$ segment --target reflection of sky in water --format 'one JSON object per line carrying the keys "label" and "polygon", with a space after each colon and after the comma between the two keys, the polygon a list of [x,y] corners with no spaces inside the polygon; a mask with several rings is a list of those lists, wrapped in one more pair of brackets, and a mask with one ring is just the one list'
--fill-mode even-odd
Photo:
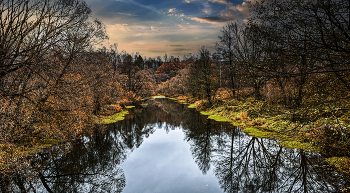
{"label": "reflection of sky in water", "polygon": [[[35,156],[32,161],[33,169],[39,176],[32,181],[28,179],[22,188],[29,190],[21,192],[30,192],[31,184],[36,192],[79,192],[83,193],[110,192],[136,193],[179,192],[244,192],[337,192],[347,183],[335,172],[328,169],[319,154],[299,150],[285,149],[272,140],[255,138],[247,135],[231,125],[213,121],[193,110],[185,108],[181,105],[168,100],[157,100],[155,105],[151,105],[134,115],[130,113],[125,120],[110,125],[110,129],[103,132],[97,132],[93,135],[84,137],[71,144],[67,144],[67,150],[63,147],[51,149]],[[12,187],[13,192],[20,192],[21,182],[16,180],[21,173],[17,170],[13,174],[14,178],[4,182],[8,182],[1,188]]]}
{"label": "reflection of sky in water", "polygon": [[163,129],[157,129],[155,133],[144,139],[144,141],[140,147],[132,152],[123,165],[124,172],[126,177],[126,186],[123,193],[134,192],[156,193],[157,192],[211,192],[223,192],[219,187],[217,178],[214,176],[212,171],[210,171],[204,176],[200,170],[192,157],[189,144],[184,141],[184,135],[183,131],[179,129],[170,131],[168,133]]}

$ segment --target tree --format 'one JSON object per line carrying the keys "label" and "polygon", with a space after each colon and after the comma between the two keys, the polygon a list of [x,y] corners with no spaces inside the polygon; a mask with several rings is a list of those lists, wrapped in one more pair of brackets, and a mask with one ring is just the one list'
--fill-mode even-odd
{"label": "tree", "polygon": [[236,44],[236,39],[235,35],[237,35],[238,34],[234,32],[237,31],[237,25],[233,23],[229,23],[227,26],[223,27],[223,30],[221,31],[222,35],[217,37],[220,39],[220,43],[217,43],[216,46],[217,53],[221,55],[225,61],[225,68],[227,71],[226,73],[228,77],[233,96],[235,96],[236,92],[236,72],[236,65],[234,62],[234,53],[233,55],[234,49],[234,44]]}
{"label": "tree", "polygon": [[138,71],[135,75],[135,92],[137,95],[142,97],[151,96],[155,94],[156,82],[154,72],[150,69]]}
{"label": "tree", "polygon": [[251,35],[251,29],[243,24],[230,22],[222,31],[222,36],[219,36],[220,42],[216,46],[217,50],[217,54],[221,55],[223,60],[225,60],[224,65],[228,72],[226,75],[229,79],[234,95],[235,91],[239,89],[241,82],[245,81],[249,83],[253,86],[255,95],[257,99],[261,98],[260,90],[265,81],[265,78],[260,70],[256,69],[260,67],[261,51],[258,45],[259,40]]}
{"label": "tree", "polygon": [[180,70],[178,74],[174,77],[168,80],[162,84],[161,92],[166,95],[169,96],[183,95],[187,95],[188,93],[188,89],[186,83],[187,78],[188,80],[189,69],[187,68]]}
{"label": "tree", "polygon": [[338,86],[332,88],[343,90],[348,93],[350,86],[349,75],[350,70],[349,61],[349,20],[348,13],[349,1],[330,0],[306,1],[289,1],[285,0],[281,1],[274,0],[266,2],[260,1],[252,6],[253,14],[248,25],[255,29],[254,36],[270,43],[262,45],[262,51],[271,56],[273,54],[279,57],[274,57],[283,68],[271,68],[271,63],[264,66],[265,70],[269,69],[271,71],[276,70],[275,77],[289,78],[296,90],[293,99],[294,103],[297,107],[301,105],[305,94],[309,93],[311,95],[320,86],[305,88],[311,78],[316,78],[328,76],[328,82]]}
{"label": "tree", "polygon": [[134,64],[136,66],[140,69],[142,70],[143,69],[143,65],[144,61],[142,57],[139,55],[140,56],[135,55]]}
{"label": "tree", "polygon": [[163,73],[169,75],[170,79],[171,78],[175,76],[177,71],[183,69],[185,66],[183,62],[182,64],[178,58],[175,58],[171,60],[171,61],[163,63],[158,69],[156,72],[157,74],[161,74]]}
{"label": "tree", "polygon": [[126,90],[130,91],[135,92],[135,88],[134,85],[135,81],[134,79],[136,72],[137,72],[141,69],[133,62],[133,59],[131,55],[127,54],[124,58],[123,62],[122,63],[119,67],[119,73],[127,75],[127,81]]}
{"label": "tree", "polygon": [[168,60],[168,56],[166,52],[163,57],[164,58],[164,62],[167,62]]}
{"label": "tree", "polygon": [[[86,46],[93,41],[98,41],[105,36],[101,22],[95,20],[95,26],[88,22],[91,11],[84,1],[78,0],[69,1],[47,0],[42,1],[36,0],[10,0],[6,1],[1,1],[0,8],[1,15],[0,30],[1,37],[0,41],[1,45],[0,56],[0,82],[6,75],[18,70],[31,67],[44,59],[55,50],[58,51],[63,48],[70,49],[60,44],[63,42],[79,43]],[[94,37],[98,37],[93,40]]]}
{"label": "tree", "polygon": [[189,76],[188,80],[189,88],[193,95],[197,97],[201,97],[205,98],[209,101],[210,105],[212,102],[212,98],[215,94],[215,93],[218,88],[218,83],[215,66],[212,63],[211,57],[210,56],[210,52],[203,46],[198,52],[198,58],[190,68]]}
{"label": "tree", "polygon": [[76,67],[82,65],[77,59],[84,53],[90,50],[92,46],[107,38],[104,25],[98,20],[92,21],[90,17],[91,10],[83,0],[62,1],[58,0],[9,0],[0,2],[0,10],[1,14],[0,23],[0,43],[1,47],[0,54],[0,118],[1,143],[19,143],[26,142],[30,144],[38,138],[55,134],[59,137],[72,134],[72,136],[81,131],[83,125],[87,123],[89,110],[81,106],[86,93],[82,89],[81,75],[76,71]]}

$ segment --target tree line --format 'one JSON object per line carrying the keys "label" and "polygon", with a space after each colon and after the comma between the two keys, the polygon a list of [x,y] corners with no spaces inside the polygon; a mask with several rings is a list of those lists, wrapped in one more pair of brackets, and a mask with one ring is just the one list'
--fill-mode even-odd
{"label": "tree line", "polygon": [[[343,110],[348,110],[347,102],[349,98],[350,85],[349,46],[350,35],[349,2],[337,0],[294,1],[286,0],[271,0],[267,1],[256,1],[250,5],[251,15],[246,22],[230,22],[222,29],[217,41],[215,52],[211,54],[205,47],[201,48],[193,64],[188,67],[188,77],[184,84],[188,95],[207,100],[212,104],[218,89],[223,88],[230,90],[231,96],[237,98],[250,95],[259,100],[263,100],[271,104],[279,104],[300,114],[299,120],[309,121],[316,117],[334,113]],[[184,75],[180,72],[177,77],[163,84],[171,89],[163,88],[165,94],[172,94],[171,88],[176,89],[179,79]],[[318,107],[317,113],[311,112],[315,109],[309,106]]]}

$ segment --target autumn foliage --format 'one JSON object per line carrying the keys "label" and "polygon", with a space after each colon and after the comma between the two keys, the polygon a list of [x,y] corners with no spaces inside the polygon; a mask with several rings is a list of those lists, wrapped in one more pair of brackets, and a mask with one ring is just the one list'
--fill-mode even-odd
{"label": "autumn foliage", "polygon": [[[94,116],[102,112],[104,107],[116,103],[123,95],[124,91],[117,79],[115,58],[116,51],[112,49],[91,49],[94,45],[103,41],[107,38],[104,25],[99,21],[90,19],[91,10],[84,1],[78,0],[69,1],[47,0],[40,1],[36,0],[11,0],[1,2],[0,9],[2,15],[0,34],[1,38],[0,61],[0,136],[1,158],[0,165],[12,163],[7,161],[17,159],[17,157],[35,153],[35,149],[48,141],[63,142],[75,139],[89,130],[94,122]],[[37,19],[35,15],[42,15]]]}
{"label": "autumn foliage", "polygon": [[172,61],[163,63],[158,69],[156,72],[158,74],[162,73],[169,74],[176,74],[177,71],[182,69],[185,68],[186,64],[184,61],[180,62],[180,60],[176,58]]}

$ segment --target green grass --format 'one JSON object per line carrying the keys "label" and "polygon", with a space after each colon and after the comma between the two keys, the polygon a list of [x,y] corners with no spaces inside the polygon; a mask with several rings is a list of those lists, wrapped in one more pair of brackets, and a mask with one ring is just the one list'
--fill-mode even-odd
{"label": "green grass", "polygon": [[[32,145],[34,146],[28,147],[25,145],[9,146],[2,144],[0,144],[0,157],[3,159],[10,159],[30,156],[38,153],[44,149],[49,147],[53,145],[59,144],[61,141],[57,139],[45,138],[47,139],[41,139],[37,141],[38,142]],[[7,165],[1,165],[0,163],[0,168],[6,168],[9,166]]]}
{"label": "green grass", "polygon": [[195,104],[191,104],[187,107],[190,108],[196,108],[196,105]]}
{"label": "green grass", "polygon": [[242,131],[252,136],[260,138],[271,138],[273,137],[273,133],[271,132],[263,131],[253,127],[244,127],[246,128],[242,128]]}
{"label": "green grass", "polygon": [[167,98],[165,96],[161,95],[156,95],[158,96],[154,96],[151,98]]}
{"label": "green grass", "polygon": [[[338,166],[336,165],[341,165],[343,161],[344,157],[329,157],[331,158],[326,158],[325,161],[331,165]],[[349,159],[348,157],[347,159]]]}
{"label": "green grass", "polygon": [[321,150],[313,146],[309,143],[304,143],[296,141],[283,141],[278,143],[279,144],[284,147],[286,148],[293,149],[300,149],[312,151],[319,151]]}
{"label": "green grass", "polygon": [[124,119],[126,114],[128,114],[128,111],[124,111],[117,113],[113,115],[109,116],[108,117],[103,119],[99,121],[97,121],[101,124],[109,124],[114,123],[116,122]]}
{"label": "green grass", "polygon": [[200,113],[203,115],[211,115],[211,113],[206,111],[201,111]]}
{"label": "green grass", "polygon": [[211,115],[207,118],[212,119],[216,121],[223,122],[230,122],[231,120],[219,115]]}
{"label": "green grass", "polygon": [[350,175],[350,158],[348,157],[330,157],[325,159],[326,162],[334,167],[340,172],[347,175],[347,176]]}

